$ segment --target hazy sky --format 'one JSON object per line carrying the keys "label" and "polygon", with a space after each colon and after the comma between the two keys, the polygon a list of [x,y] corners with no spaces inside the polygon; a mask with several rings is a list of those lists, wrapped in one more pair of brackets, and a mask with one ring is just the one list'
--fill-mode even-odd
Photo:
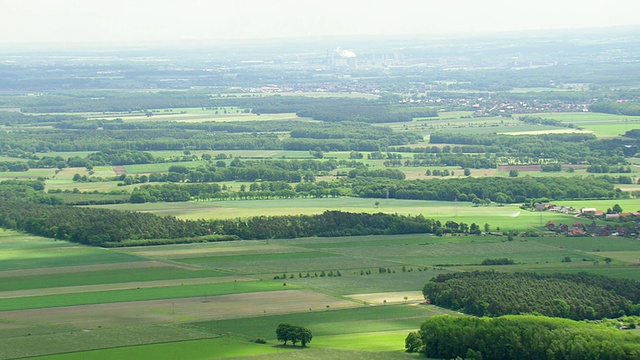
{"label": "hazy sky", "polygon": [[390,0],[139,0],[0,0],[0,44],[43,43],[149,43],[185,41],[210,41],[246,39],[318,37],[344,35],[410,35],[433,34],[443,35],[485,32],[640,25],[640,4],[634,0]]}

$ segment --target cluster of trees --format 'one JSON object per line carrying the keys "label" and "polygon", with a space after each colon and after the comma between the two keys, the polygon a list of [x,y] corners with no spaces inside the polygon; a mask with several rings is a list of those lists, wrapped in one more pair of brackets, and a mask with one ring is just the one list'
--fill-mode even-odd
{"label": "cluster of trees", "polygon": [[404,166],[420,167],[425,166],[459,166],[463,168],[486,169],[493,169],[497,167],[497,158],[494,156],[479,156],[460,154],[440,153],[436,154],[430,153],[424,154],[414,154],[414,160],[405,160]]}
{"label": "cluster of trees", "polygon": [[282,323],[278,325],[276,331],[277,340],[283,342],[285,346],[289,340],[294,346],[295,346],[299,341],[304,348],[312,339],[312,332],[308,329],[304,327],[300,326]]}
{"label": "cluster of trees", "polygon": [[636,139],[640,138],[640,129],[634,129],[627,131],[625,134],[626,137],[628,137]]}
{"label": "cluster of trees", "polygon": [[481,264],[482,265],[509,265],[514,264],[514,261],[510,259],[506,258],[500,258],[498,259],[484,259]]}
{"label": "cluster of trees", "polygon": [[478,316],[497,316],[515,314],[537,313],[542,315],[569,318],[577,320],[588,319],[610,318],[618,316],[640,314],[640,282],[626,279],[611,279],[601,276],[582,273],[576,275],[562,274],[543,275],[531,273],[500,273],[491,271],[483,272],[470,272],[440,275],[428,282],[423,289],[424,296],[436,305]]}
{"label": "cluster of trees", "polygon": [[594,164],[587,167],[586,171],[589,173],[632,173],[630,166],[622,167],[624,166],[611,166],[605,163],[600,164]]}
{"label": "cluster of trees", "polygon": [[371,123],[409,122],[418,117],[434,117],[438,116],[437,110],[426,106],[416,107],[409,106],[391,105],[375,100],[351,99],[340,99],[336,98],[323,101],[317,101],[295,112],[298,116],[333,122],[346,121],[353,121]]}
{"label": "cluster of trees", "polygon": [[589,110],[593,112],[634,116],[640,116],[640,103],[633,101],[627,102],[601,102],[595,103],[589,106]]}
{"label": "cluster of trees", "polygon": [[[189,188],[195,189],[195,187],[189,186],[190,187],[175,185],[177,184],[165,184],[158,186],[142,185],[142,186],[133,190],[130,196],[130,203],[163,202],[180,202],[189,201],[191,198]],[[212,193],[214,194],[220,191],[220,186],[216,184],[211,184],[215,186],[208,186],[207,193]]]}
{"label": "cluster of trees", "polygon": [[76,116],[62,115],[27,115],[20,112],[12,111],[0,111],[0,125],[7,126],[12,126],[34,124],[42,125],[55,124],[62,121],[75,120],[85,120],[84,118]]}
{"label": "cluster of trees", "polygon": [[242,166],[218,167],[212,166],[206,168],[202,167],[196,169],[183,171],[176,168],[170,169],[168,173],[154,173],[149,175],[149,182],[180,182],[187,181],[191,183],[202,183],[228,181],[238,181],[249,182],[261,180],[266,181],[284,181],[294,183],[302,181],[303,177],[306,172],[301,170],[289,170],[274,166],[273,167],[266,163],[262,164],[258,164]]}
{"label": "cluster of trees", "polygon": [[19,172],[28,171],[29,167],[27,163],[22,161],[0,161],[0,172],[8,172],[6,171],[15,172]]}
{"label": "cluster of trees", "polygon": [[69,164],[70,167],[91,166],[95,166],[114,165],[118,166],[122,165],[139,164],[149,164],[157,161],[151,153],[141,151],[125,149],[113,150],[106,149],[106,150],[90,154],[84,159],[88,163],[84,165],[76,164]]}
{"label": "cluster of trees", "polygon": [[405,340],[405,346],[408,352],[420,352],[429,358],[440,358],[449,359],[458,358],[491,360],[514,359],[538,359],[547,360],[570,359],[590,359],[597,360],[611,359],[630,360],[640,358],[640,338],[635,335],[593,324],[549,317],[526,315],[491,318],[457,317],[442,315],[429,318],[422,324],[419,331],[410,333]]}
{"label": "cluster of trees", "polygon": [[537,124],[550,126],[561,127],[566,127],[573,128],[574,126],[573,124],[569,124],[561,122],[560,120],[544,118],[531,116],[522,116],[517,119],[528,124]]}
{"label": "cluster of trees", "polygon": [[301,138],[312,139],[347,139],[368,140],[378,142],[382,141],[388,146],[397,146],[421,141],[422,137],[418,134],[407,132],[395,132],[391,129],[387,127],[377,126],[366,124],[350,122],[342,122],[337,124],[315,123],[307,123],[293,128],[290,132],[290,137],[297,139]]}
{"label": "cluster of trees", "polygon": [[[623,141],[601,140],[590,134],[560,134],[522,135],[516,136],[492,134],[468,134],[448,132],[446,133],[434,133],[430,135],[430,143],[437,144],[454,144],[461,145],[457,151],[466,152],[494,153],[501,158],[512,163],[529,164],[548,163],[585,164],[605,163],[611,165],[628,165],[624,157],[633,156],[638,150],[638,143],[634,141]],[[445,146],[439,151],[444,152],[454,152],[455,148]]]}
{"label": "cluster of trees", "polygon": [[399,180],[405,180],[405,175],[402,171],[395,169],[372,169],[361,166],[351,170],[347,173],[349,178],[354,179],[360,177],[370,177],[385,178]]}
{"label": "cluster of trees", "polygon": [[[371,179],[363,178],[353,179],[350,183],[351,195],[360,197],[409,199],[422,200],[465,201],[474,202],[475,199],[483,200],[488,199],[495,202],[504,203],[524,202],[528,199],[545,198],[560,200],[593,198],[608,199],[620,198],[629,195],[617,189],[606,179],[593,177],[556,177],[550,178],[525,176],[514,178],[459,178],[444,180],[439,179],[417,180],[405,180],[401,181],[382,178]],[[330,185],[339,184],[333,181]]]}

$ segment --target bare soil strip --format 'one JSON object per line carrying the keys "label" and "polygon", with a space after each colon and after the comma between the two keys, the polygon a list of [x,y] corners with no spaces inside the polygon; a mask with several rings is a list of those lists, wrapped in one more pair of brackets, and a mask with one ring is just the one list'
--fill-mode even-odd
{"label": "bare soil strip", "polygon": [[279,253],[283,253],[304,252],[309,250],[287,246],[273,245],[259,245],[251,244],[251,246],[215,246],[179,249],[155,249],[151,248],[147,249],[139,248],[122,250],[124,252],[144,257],[165,258],[177,258],[200,257],[205,257],[209,255],[219,255],[223,256],[230,255],[247,255],[256,254]]}
{"label": "bare soil strip", "polygon": [[114,171],[117,176],[122,175],[127,173],[125,167],[123,166],[112,166],[113,171]]}
{"label": "bare soil strip", "polygon": [[361,294],[345,295],[347,297],[373,304],[396,303],[403,303],[409,301],[413,302],[418,301],[423,301],[424,297],[421,291],[404,291],[402,292],[393,292],[377,293]]}
{"label": "bare soil strip", "polygon": [[24,323],[47,324],[76,327],[86,329],[133,325],[178,323],[239,318],[255,316],[314,311],[326,311],[327,307],[334,308],[348,308],[362,306],[356,303],[305,290],[285,290],[279,291],[187,298],[75,306],[41,309],[8,311],[0,312],[0,316],[4,321]]}
{"label": "bare soil strip", "polygon": [[49,295],[53,295],[79,293],[120,290],[164,287],[186,285],[193,285],[222,283],[236,281],[252,281],[257,280],[252,278],[231,276],[215,277],[185,279],[147,281],[120,283],[115,283],[91,285],[33,289],[9,291],[0,292],[0,299],[5,298],[27,297]]}

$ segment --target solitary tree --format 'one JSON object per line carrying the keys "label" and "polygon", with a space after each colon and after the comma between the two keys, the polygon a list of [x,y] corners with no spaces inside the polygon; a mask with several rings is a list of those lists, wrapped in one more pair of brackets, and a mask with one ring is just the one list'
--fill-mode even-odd
{"label": "solitary tree", "polygon": [[616,214],[622,213],[622,209],[620,205],[619,204],[615,204],[612,209],[612,212]]}

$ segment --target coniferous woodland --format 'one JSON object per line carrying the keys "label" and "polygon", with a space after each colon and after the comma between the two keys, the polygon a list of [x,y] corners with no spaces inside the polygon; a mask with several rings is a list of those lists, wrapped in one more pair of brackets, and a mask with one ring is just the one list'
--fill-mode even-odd
{"label": "coniferous woodland", "polygon": [[575,275],[565,274],[504,273],[474,271],[470,272],[439,275],[427,283],[423,289],[424,296],[435,305],[461,311],[474,316],[496,316],[533,313],[579,320],[609,318],[625,315],[640,315],[640,282],[627,279],[616,279],[584,273]]}

